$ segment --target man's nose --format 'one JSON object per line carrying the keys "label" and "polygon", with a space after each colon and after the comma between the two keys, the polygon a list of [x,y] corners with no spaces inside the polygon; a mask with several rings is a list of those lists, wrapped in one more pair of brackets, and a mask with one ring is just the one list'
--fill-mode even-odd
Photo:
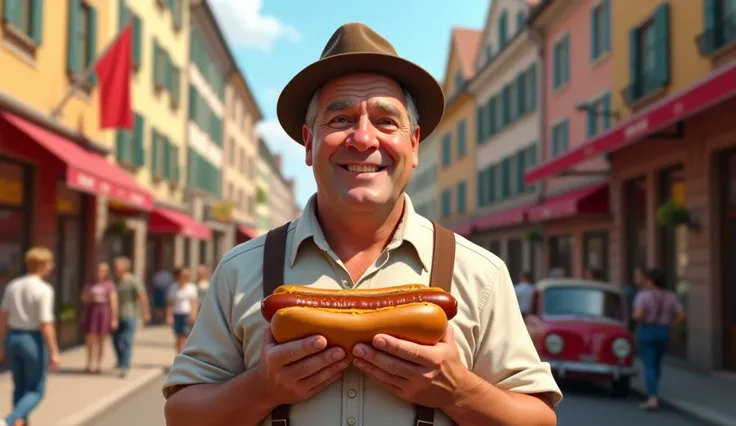
{"label": "man's nose", "polygon": [[357,123],[357,127],[350,137],[348,137],[347,144],[359,151],[363,152],[378,146],[378,141],[376,135],[377,130],[366,114],[362,114]]}

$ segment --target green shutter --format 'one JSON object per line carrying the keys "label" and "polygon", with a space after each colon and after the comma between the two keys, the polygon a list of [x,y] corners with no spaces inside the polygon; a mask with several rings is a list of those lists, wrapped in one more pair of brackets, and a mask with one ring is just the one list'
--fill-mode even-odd
{"label": "green shutter", "polygon": [[611,124],[611,97],[610,93],[606,93],[603,97],[602,101],[603,107],[605,113],[604,118],[604,123],[603,125],[605,130],[609,129]]}
{"label": "green shutter", "polygon": [[535,166],[537,163],[537,142],[534,142],[531,147],[530,145],[529,152],[529,166]]}
{"label": "green shutter", "polygon": [[178,185],[180,178],[180,173],[179,154],[179,150],[178,146],[172,145],[172,151],[171,158],[173,171],[171,180]]}
{"label": "green shutter", "polygon": [[603,22],[603,33],[602,48],[604,52],[611,52],[611,13],[610,0],[603,0],[602,6]]}
{"label": "green shutter", "polygon": [[16,27],[21,28],[21,19],[20,4],[21,0],[4,0],[3,5],[3,19]]}
{"label": "green shutter", "polygon": [[564,39],[564,49],[563,68],[564,70],[563,75],[564,79],[563,83],[567,85],[570,81],[571,54],[570,47],[570,36],[566,35]]}
{"label": "green shutter", "polygon": [[[32,20],[31,21],[31,32],[30,37],[38,44],[42,44],[43,38],[44,1],[45,0],[32,0],[31,7]],[[6,2],[9,0],[5,0]]]}
{"label": "green shutter", "polygon": [[561,48],[560,42],[559,42],[553,46],[552,57],[553,55],[553,67],[552,71],[553,75],[553,89],[557,89],[560,85],[560,52]]}
{"label": "green shutter", "polygon": [[177,30],[181,28],[182,27],[183,17],[183,9],[182,0],[175,0],[177,4],[174,5],[174,26]]}
{"label": "green shutter", "polygon": [[116,156],[119,162],[130,162],[129,153],[129,146],[130,135],[128,131],[116,130]]}
{"label": "green shutter", "polygon": [[535,63],[530,66],[529,72],[529,79],[531,80],[530,85],[530,100],[529,111],[533,111],[536,110],[537,105],[537,64]]}
{"label": "green shutter", "polygon": [[67,57],[67,70],[71,75],[79,73],[79,64],[80,46],[77,40],[77,37],[79,33],[81,0],[68,0],[68,12]]}
{"label": "green shutter", "polygon": [[129,14],[130,12],[126,6],[124,0],[119,0],[118,3],[119,8],[118,9],[118,26],[119,30],[122,30],[128,20]]}
{"label": "green shutter", "polygon": [[526,169],[526,150],[521,150],[517,152],[517,168],[516,166],[517,177],[516,181],[517,185],[517,193],[521,194],[525,191],[524,176]]}
{"label": "green shutter", "polygon": [[507,157],[502,160],[501,169],[502,176],[501,177],[501,182],[502,190],[501,199],[507,199],[511,195],[510,192],[511,187],[510,184],[510,157]]}
{"label": "green shutter", "polygon": [[[95,59],[97,55],[97,10],[93,7],[89,6],[88,27],[87,53],[90,63],[84,65],[88,67]],[[93,88],[96,83],[96,72],[90,72],[88,76],[88,82]]]}
{"label": "green shutter", "polygon": [[490,165],[487,171],[487,180],[488,196],[487,200],[490,204],[496,200],[496,185],[497,165]]}
{"label": "green shutter", "polygon": [[154,176],[158,177],[162,177],[161,156],[161,141],[160,136],[158,132],[155,128],[152,128],[151,133],[151,169]]}
{"label": "green shutter", "polygon": [[160,78],[160,74],[162,70],[160,70],[160,66],[159,55],[161,54],[159,45],[157,39],[154,39],[153,48],[153,78],[154,86],[160,86],[161,84]]}
{"label": "green shutter", "polygon": [[189,120],[196,122],[197,101],[198,102],[196,89],[190,83],[189,88],[189,101],[188,99],[189,107]]}
{"label": "green shutter", "polygon": [[165,50],[163,53],[164,57],[164,68],[163,83],[163,87],[170,93],[172,90],[172,68],[173,68],[170,56]]}
{"label": "green shutter", "polygon": [[564,138],[563,136],[564,152],[568,151],[569,145],[569,124],[567,120],[565,120],[563,126]]}
{"label": "green shutter", "polygon": [[488,104],[488,113],[487,118],[488,116],[487,127],[487,136],[492,136],[496,133],[497,129],[496,116],[496,102],[497,100],[495,95],[489,99]]}
{"label": "green shutter", "polygon": [[133,19],[133,24],[132,29],[133,31],[132,60],[134,67],[140,67],[142,58],[142,20],[136,15]]}
{"label": "green shutter", "polygon": [[600,6],[596,7],[592,7],[590,10],[591,34],[591,39],[590,44],[591,50],[590,52],[591,56],[591,60],[596,60],[601,52],[598,51],[599,37],[599,32],[597,15],[598,15]]}
{"label": "green shutter", "polygon": [[596,134],[597,130],[596,128],[597,116],[591,108],[586,111],[587,122],[586,129],[586,134],[587,138],[590,138]]}
{"label": "green shutter", "polygon": [[172,167],[171,148],[171,144],[168,137],[164,136],[162,145],[163,149],[163,175],[167,180],[171,180],[173,173]]}
{"label": "green shutter", "polygon": [[140,115],[136,114],[135,116],[134,135],[133,133],[134,143],[133,142],[134,149],[134,153],[133,164],[137,166],[145,166],[144,132],[144,126],[145,128],[144,118]]}
{"label": "green shutter", "polygon": [[640,48],[639,39],[639,30],[635,28],[629,32],[629,64],[630,82],[629,93],[630,101],[638,99],[641,94],[640,80],[639,76],[640,72],[640,67],[639,60],[640,56],[639,52]]}
{"label": "green shutter", "polygon": [[669,84],[670,80],[670,6],[668,2],[663,2],[656,8],[654,16],[654,29],[656,37],[656,62],[657,75],[659,79],[659,84],[662,86]]}
{"label": "green shutter", "polygon": [[477,107],[476,114],[477,112],[476,121],[476,133],[477,131],[476,139],[478,144],[481,144],[484,140],[485,120],[485,107],[481,105]]}
{"label": "green shutter", "polygon": [[525,73],[520,73],[517,77],[516,83],[517,85],[517,117],[522,117],[526,113],[525,102]]}
{"label": "green shutter", "polygon": [[476,185],[477,193],[477,204],[479,208],[485,206],[485,198],[486,182],[484,181],[485,177],[485,170],[481,170],[477,172],[477,178],[476,176],[477,181]]}
{"label": "green shutter", "polygon": [[181,81],[181,72],[179,68],[174,67],[172,70],[172,85],[171,98],[173,103],[178,105],[180,101]]}

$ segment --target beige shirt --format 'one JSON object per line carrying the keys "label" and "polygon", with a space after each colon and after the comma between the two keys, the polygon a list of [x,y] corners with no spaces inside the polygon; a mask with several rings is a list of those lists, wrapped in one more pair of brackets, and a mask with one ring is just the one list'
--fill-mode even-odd
{"label": "beige shirt", "polygon": [[[559,402],[561,394],[547,363],[541,362],[523,321],[506,265],[497,256],[457,235],[452,295],[458,300],[458,314],[450,321],[463,364],[477,375],[502,389],[524,393],[550,393],[553,404]],[[265,235],[235,247],[223,257],[211,280],[210,293],[181,354],[177,355],[164,388],[165,396],[169,386],[223,382],[257,365],[262,335],[267,324],[259,312],[262,295],[262,265]],[[285,276],[286,283],[333,289],[379,288],[411,283],[429,283],[433,243],[433,224],[415,212],[407,195],[404,219],[385,251],[357,282],[353,281],[343,264],[330,248],[314,215],[315,196],[309,201],[302,216],[291,224],[288,231]],[[292,426],[354,425],[359,426],[411,426],[414,419],[414,405],[399,398],[354,367],[349,367],[342,378],[311,399],[292,406],[290,417]],[[435,426],[450,426],[450,419],[438,411],[435,416]],[[267,417],[262,424],[269,425]]]}
{"label": "beige shirt", "polygon": [[21,330],[38,330],[43,323],[52,323],[54,319],[54,291],[50,284],[35,275],[26,275],[10,282],[7,286],[0,305],[0,311],[8,312],[8,324],[10,329]]}

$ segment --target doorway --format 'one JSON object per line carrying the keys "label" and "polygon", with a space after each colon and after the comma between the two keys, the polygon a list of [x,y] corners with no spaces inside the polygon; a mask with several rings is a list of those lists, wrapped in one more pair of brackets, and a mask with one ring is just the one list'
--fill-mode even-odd
{"label": "doorway", "polygon": [[723,203],[721,210],[723,214],[722,263],[723,267],[722,276],[722,293],[724,368],[736,372],[736,150],[731,150],[721,156],[720,173],[719,180]]}

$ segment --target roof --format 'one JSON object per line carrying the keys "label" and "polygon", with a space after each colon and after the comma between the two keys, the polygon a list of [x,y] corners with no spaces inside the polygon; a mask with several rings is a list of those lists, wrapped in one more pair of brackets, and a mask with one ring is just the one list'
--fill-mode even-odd
{"label": "roof", "polygon": [[468,80],[472,78],[474,74],[474,66],[477,53],[481,45],[483,31],[477,29],[463,28],[453,28],[452,33],[453,40],[458,57],[465,79]]}
{"label": "roof", "polygon": [[599,281],[587,280],[571,278],[555,278],[553,279],[543,279],[537,282],[535,286],[540,290],[545,290],[549,288],[560,287],[583,287],[594,288],[606,291],[621,292],[621,288],[615,284]]}

